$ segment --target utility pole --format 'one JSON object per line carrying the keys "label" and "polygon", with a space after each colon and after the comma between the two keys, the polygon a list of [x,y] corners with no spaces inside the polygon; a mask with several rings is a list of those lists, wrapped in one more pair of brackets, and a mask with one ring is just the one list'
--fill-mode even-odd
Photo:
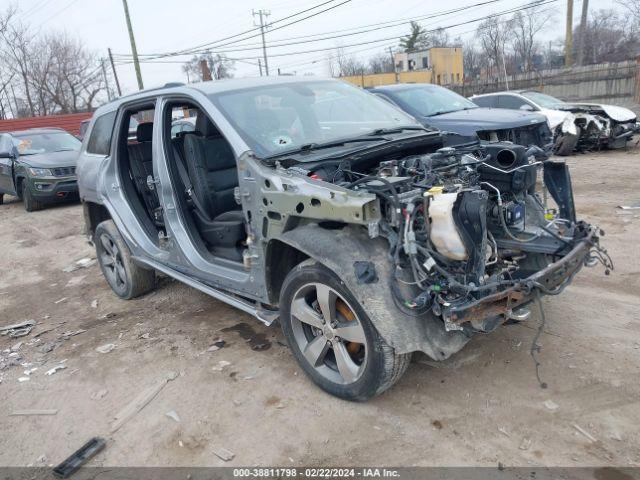
{"label": "utility pole", "polygon": [[261,77],[263,76],[262,65],[261,59],[259,57],[258,59],[258,63],[259,73]]}
{"label": "utility pole", "polygon": [[113,73],[119,97],[122,96],[121,88],[120,85],[118,77],[113,58],[112,52],[110,48],[108,48],[108,50],[109,58]]}
{"label": "utility pole", "polygon": [[396,68],[395,59],[392,48],[390,45],[388,49],[389,51],[390,57],[394,75],[395,75],[395,83],[398,83],[399,79],[398,77],[398,73]]}
{"label": "utility pole", "polygon": [[577,60],[578,65],[583,65],[584,61],[585,49],[585,37],[588,19],[588,8],[589,0],[582,0],[582,4],[581,21],[579,29],[578,59]]}
{"label": "utility pole", "polygon": [[103,57],[101,60],[101,67],[105,83],[105,87],[107,91],[108,102],[112,100],[111,93],[109,86],[109,84],[106,70],[105,65],[105,61]]}
{"label": "utility pole", "polygon": [[265,74],[267,76],[269,76],[269,70],[267,56],[265,36],[265,30],[269,27],[265,22],[266,18],[272,14],[268,11],[261,10],[256,12],[252,9],[252,15],[255,16],[257,15],[259,18],[259,25],[255,25],[260,27],[262,40],[262,44],[264,64]]}
{"label": "utility pole", "polygon": [[134,35],[133,31],[128,7],[127,0],[123,0],[123,4],[128,31],[130,40],[133,59],[139,90],[143,90],[144,89],[138,56]]}
{"label": "utility pole", "polygon": [[565,66],[571,66],[573,62],[572,56],[573,44],[573,0],[567,0],[567,13],[566,22],[565,45]]}
{"label": "utility pole", "polygon": [[211,81],[212,79],[212,75],[206,59],[201,59],[200,64],[202,75],[202,81]]}

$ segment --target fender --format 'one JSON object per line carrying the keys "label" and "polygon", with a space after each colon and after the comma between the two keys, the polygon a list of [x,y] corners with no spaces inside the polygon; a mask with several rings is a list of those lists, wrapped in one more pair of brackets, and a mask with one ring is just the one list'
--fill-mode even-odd
{"label": "fender", "polygon": [[[392,273],[392,265],[388,258],[388,242],[381,237],[370,239],[365,228],[351,225],[338,230],[321,228],[318,224],[309,224],[284,233],[274,238],[299,250],[334,272],[359,302],[384,340],[400,354],[421,351],[435,360],[444,360],[461,349],[471,338],[461,331],[446,331],[443,322],[430,313],[417,317],[407,315],[396,306],[392,297],[389,280]],[[375,268],[377,279],[374,283],[361,283],[356,276],[354,265],[357,261],[372,262]]]}

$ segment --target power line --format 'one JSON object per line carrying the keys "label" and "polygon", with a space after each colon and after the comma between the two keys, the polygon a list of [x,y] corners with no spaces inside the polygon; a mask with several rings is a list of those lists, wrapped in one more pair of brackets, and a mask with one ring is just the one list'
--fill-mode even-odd
{"label": "power line", "polygon": [[[543,5],[557,2],[560,0],[547,0],[543,1],[537,1],[528,3],[523,6],[509,9],[496,13],[468,20],[443,27],[440,27],[425,31],[425,33],[430,33],[479,22],[491,18],[497,17]],[[333,46],[331,47],[319,48],[308,50],[303,50],[292,52],[271,54],[271,57],[280,57],[305,54],[310,53],[322,52],[335,49],[337,47]],[[379,43],[393,40],[397,40],[397,36],[394,36],[354,43],[343,47],[353,47],[365,45],[370,45],[373,43]],[[228,50],[216,50],[219,52],[232,52],[237,50],[230,49]],[[148,63],[152,63],[153,58],[144,60]],[[246,57],[245,58],[256,59],[259,57]]]}
{"label": "power line", "polygon": [[[553,3],[559,0],[551,0],[542,3],[538,3],[522,8],[517,9],[513,11],[509,10],[477,19],[470,22],[475,22],[487,19],[492,17],[504,15],[536,6],[548,3]],[[280,66],[281,67],[294,67],[314,64],[325,58],[316,56],[314,60],[301,62],[288,63]],[[381,46],[377,45],[349,52],[351,55],[368,51],[378,48],[386,48],[395,45],[396,42]],[[462,25],[469,22],[463,22],[463,23],[442,27],[444,30]],[[477,31],[477,27],[473,29],[457,33],[460,35]],[[350,48],[361,44],[352,44],[350,45],[343,46],[340,48]],[[553,11],[553,7],[539,11],[542,13],[548,11]],[[436,28],[431,30],[427,30],[426,33],[434,32],[440,29]],[[499,22],[504,23],[510,21],[506,19]],[[326,50],[332,50],[337,47],[331,47]],[[296,55],[294,53],[289,55]],[[379,41],[385,41],[385,39]]]}
{"label": "power line", "polygon": [[64,7],[63,8],[52,15],[51,15],[46,19],[35,27],[36,28],[38,29],[51,20],[62,13],[67,10],[72,6],[80,0],[71,0],[71,2]]}
{"label": "power line", "polygon": [[[473,8],[503,1],[505,0],[488,0],[481,2],[472,4],[445,11],[415,17],[398,19],[370,24],[344,29],[325,32],[311,35],[297,36],[270,41],[270,47],[274,47],[286,46],[338,38],[366,33],[387,28],[392,28],[408,24],[414,21],[425,20],[453,14]],[[236,45],[239,48],[231,49],[225,49],[226,52],[251,50],[255,50],[261,48],[262,43],[255,43],[243,44],[241,43]],[[325,38],[311,38],[323,35],[329,35],[335,33],[340,35],[330,36]],[[298,39],[305,39],[301,42],[281,43],[275,42],[284,42]],[[142,56],[154,57],[163,54],[147,54]],[[241,48],[254,46],[256,48]],[[354,30],[361,30],[361,31],[351,32]],[[370,27],[381,27],[379,28],[368,28]],[[342,35],[343,32],[350,32]],[[216,48],[216,51],[223,51]],[[368,30],[362,30],[364,28]]]}
{"label": "power line", "polygon": [[[176,56],[190,54],[200,49],[209,47],[212,48],[214,44],[235,38],[253,32],[260,30],[260,27],[256,27],[249,30],[210,42],[195,46],[191,48],[170,52],[153,55],[154,54],[148,54],[145,56],[151,56],[157,58],[161,58],[171,56]],[[333,2],[337,0],[328,0],[324,2],[274,21],[270,23],[272,25],[294,17],[310,11]],[[259,34],[239,40],[244,40],[249,38],[253,38],[260,35]],[[344,4],[352,0],[346,0]],[[278,29],[283,27],[277,27]]]}

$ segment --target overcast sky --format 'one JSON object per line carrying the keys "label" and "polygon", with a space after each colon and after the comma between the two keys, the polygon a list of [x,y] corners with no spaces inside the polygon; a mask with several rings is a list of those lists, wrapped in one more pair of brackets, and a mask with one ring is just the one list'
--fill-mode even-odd
{"label": "overcast sky", "polygon": [[[397,44],[396,38],[406,33],[410,27],[406,25],[321,41],[314,41],[314,35],[325,34],[340,35],[370,24],[432,15],[478,3],[484,0],[451,0],[445,1],[405,0],[335,0],[319,8],[273,25],[274,30],[267,34],[267,45],[295,37],[292,41],[313,40],[302,44],[268,48],[270,73],[274,74],[278,68],[287,73],[327,75],[327,51],[294,54],[294,52],[343,47],[345,51],[364,59]],[[142,55],[187,49],[255,28],[251,9],[269,10],[271,22],[323,3],[328,0],[128,0],[138,51]],[[121,0],[0,0],[0,6],[3,10],[11,4],[17,4],[25,21],[41,31],[58,28],[78,37],[100,56],[106,56],[108,46],[117,54],[131,54]],[[460,23],[526,4],[526,0],[499,0],[492,4],[469,8],[435,18],[428,18],[419,22],[427,29]],[[172,81],[187,81],[179,63],[142,63],[142,73],[145,87],[153,87]],[[228,57],[239,59],[235,64],[235,76],[258,76],[257,58],[262,54],[260,49],[225,52]],[[556,16],[543,36],[545,42],[563,37],[566,0],[558,0],[541,8],[555,10]],[[129,92],[137,89],[133,64],[118,64],[116,68],[124,91]],[[448,29],[450,37],[460,36],[464,39],[472,38],[477,22]],[[346,1],[346,3],[304,21],[276,30],[276,27]],[[612,8],[612,0],[590,0],[590,9]],[[260,37],[241,41],[245,48],[259,47]],[[581,1],[575,0],[575,22],[579,21]],[[171,57],[156,61],[169,62],[184,61],[186,57]],[[237,43],[212,51],[239,48]],[[362,45],[351,44],[379,41]],[[253,31],[244,36],[257,35]]]}

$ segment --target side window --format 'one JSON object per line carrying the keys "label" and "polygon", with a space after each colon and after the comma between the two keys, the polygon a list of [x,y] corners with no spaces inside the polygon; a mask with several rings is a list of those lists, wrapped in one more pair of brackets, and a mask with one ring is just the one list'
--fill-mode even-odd
{"label": "side window", "polygon": [[110,152],[111,139],[115,121],[116,113],[115,111],[99,117],[95,122],[87,144],[87,153],[107,156]]}
{"label": "side window", "polygon": [[176,138],[180,133],[187,132],[194,132],[196,129],[196,124],[198,116],[198,110],[187,106],[173,106],[171,112],[171,139]]}
{"label": "side window", "polygon": [[511,109],[516,109],[514,110],[520,109],[524,105],[528,105],[528,103],[522,99],[518,97],[510,95],[500,95],[498,101],[498,108]]}
{"label": "side window", "polygon": [[481,97],[473,98],[472,100],[475,104],[481,107],[488,108],[495,108],[496,106],[496,97],[494,96],[483,96],[485,97]]}

